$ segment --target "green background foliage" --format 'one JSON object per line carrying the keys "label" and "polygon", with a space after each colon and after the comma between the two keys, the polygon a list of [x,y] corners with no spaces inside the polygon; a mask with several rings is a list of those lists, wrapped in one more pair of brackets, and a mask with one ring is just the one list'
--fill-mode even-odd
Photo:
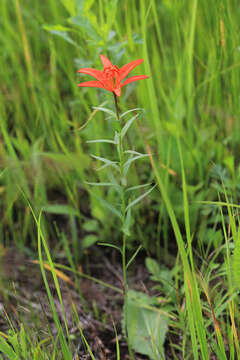
{"label": "green background foliage", "polygon": [[[209,288],[215,310],[225,325],[231,358],[235,357],[234,333],[230,320],[225,323],[226,315],[240,318],[233,302],[239,285],[239,261],[238,208],[231,209],[230,203],[238,203],[240,195],[239,181],[240,107],[240,61],[239,24],[240,6],[237,0],[202,1],[192,0],[125,0],[60,0],[37,1],[27,0],[0,0],[0,7],[0,65],[0,157],[1,169],[0,186],[1,202],[0,243],[8,247],[13,244],[28,253],[36,254],[37,245],[36,226],[31,212],[30,205],[37,217],[42,210],[42,236],[47,237],[54,256],[70,244],[68,260],[73,268],[81,263],[86,249],[93,255],[95,242],[107,240],[115,246],[120,245],[119,222],[102,206],[101,197],[111,204],[117,203],[117,195],[111,188],[97,187],[93,192],[88,182],[112,182],[108,171],[95,172],[101,164],[98,158],[91,158],[91,153],[114,161],[111,144],[87,143],[91,139],[113,139],[113,122],[106,114],[93,107],[104,106],[113,110],[112,94],[101,89],[78,88],[77,84],[88,79],[76,72],[81,67],[103,68],[98,55],[103,54],[119,67],[138,58],[143,58],[145,62],[134,70],[134,74],[148,74],[150,79],[124,86],[120,101],[121,112],[137,107],[145,108],[138,120],[133,123],[127,135],[129,148],[146,154],[146,143],[150,145],[156,169],[152,167],[147,156],[132,166],[129,175],[129,186],[155,182],[159,185],[136,207],[131,226],[134,230],[127,244],[128,250],[133,251],[141,244],[146,254],[154,256],[173,269],[171,274],[159,270],[178,291],[180,298],[190,283],[186,297],[188,320],[187,325],[176,295],[165,284],[161,289],[170,300],[178,314],[178,326],[183,332],[183,355],[197,358],[200,347],[203,360],[208,358],[209,350],[206,345],[206,337],[214,342],[210,331],[216,328],[214,321],[203,319],[201,311],[194,313],[207,291],[198,285],[199,275],[194,266],[203,274],[208,285],[214,280],[218,283]],[[225,359],[221,334],[217,334],[214,349],[219,359]],[[136,197],[146,191],[139,188]],[[183,266],[179,266],[179,252]],[[211,307],[207,300],[203,307]],[[150,269],[156,266],[148,261]],[[204,323],[207,330],[200,330]],[[219,201],[221,209],[214,202]]]}
{"label": "green background foliage", "polygon": [[[194,200],[215,199],[217,193],[214,187],[224,179],[226,188],[237,200],[238,190],[239,168],[235,156],[239,148],[238,142],[239,126],[237,119],[239,111],[239,82],[238,5],[236,1],[221,1],[208,7],[206,1],[196,2],[180,1],[123,2],[115,1],[49,1],[47,5],[41,2],[2,0],[1,5],[1,23],[3,31],[0,40],[3,51],[1,57],[1,125],[2,141],[1,158],[3,173],[1,177],[2,213],[1,239],[7,241],[13,238],[16,244],[25,244],[29,236],[36,245],[32,231],[32,218],[18,188],[23,189],[37,212],[42,208],[47,213],[69,215],[76,227],[80,227],[85,221],[84,214],[98,218],[104,229],[107,216],[96,200],[90,195],[84,181],[98,180],[94,171],[95,163],[90,161],[89,153],[110,157],[111,147],[100,148],[99,144],[86,145],[86,140],[112,136],[111,122],[105,121],[102,113],[93,114],[93,107],[101,104],[106,100],[111,108],[111,94],[104,91],[77,87],[82,78],[76,71],[82,66],[101,68],[99,54],[103,53],[120,66],[137,58],[143,58],[144,62],[135,73],[149,74],[150,80],[129,85],[124,89],[120,104],[122,111],[138,106],[146,108],[141,123],[145,139],[153,148],[154,156],[164,179],[166,189],[173,203],[178,219],[182,222],[183,215],[179,157],[175,139],[180,136],[191,204],[191,222],[199,242],[204,241],[202,234],[196,227],[200,221],[206,223],[206,217]],[[149,215],[156,224],[156,239],[152,242],[148,234],[143,246],[150,247],[159,242],[167,249],[169,226],[166,211],[156,191]],[[132,184],[152,181],[153,177],[147,161],[142,159],[140,166],[132,171]],[[137,150],[145,152],[144,145],[136,125],[131,131],[129,141]],[[97,194],[106,196],[110,201],[114,195],[99,188]],[[138,224],[145,221],[145,214],[139,213]],[[174,170],[176,177],[167,171],[163,166]],[[81,127],[93,115],[87,126]],[[113,225],[108,222],[107,231]]]}

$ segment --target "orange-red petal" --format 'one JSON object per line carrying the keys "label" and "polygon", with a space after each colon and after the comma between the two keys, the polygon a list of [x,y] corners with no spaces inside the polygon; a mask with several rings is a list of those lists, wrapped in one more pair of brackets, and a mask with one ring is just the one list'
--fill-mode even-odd
{"label": "orange-red petal", "polygon": [[83,68],[77,71],[80,73],[81,73],[89,75],[96,78],[97,80],[102,81],[103,77],[103,72],[99,70],[90,68]]}
{"label": "orange-red petal", "polygon": [[138,59],[134,61],[127,64],[120,68],[120,79],[123,80],[129,73],[130,72],[137,66],[141,64],[144,60],[142,59]]}
{"label": "orange-red petal", "polygon": [[109,59],[104,55],[100,55],[100,58],[105,69],[107,67],[112,67],[113,65]]}
{"label": "orange-red petal", "polygon": [[134,76],[127,79],[121,84],[121,88],[122,87],[128,84],[139,80],[146,79],[149,77],[145,75],[137,75],[139,76]]}
{"label": "orange-red petal", "polygon": [[80,87],[91,87],[104,88],[103,84],[101,82],[97,81],[86,81],[88,82],[83,82],[77,85]]}

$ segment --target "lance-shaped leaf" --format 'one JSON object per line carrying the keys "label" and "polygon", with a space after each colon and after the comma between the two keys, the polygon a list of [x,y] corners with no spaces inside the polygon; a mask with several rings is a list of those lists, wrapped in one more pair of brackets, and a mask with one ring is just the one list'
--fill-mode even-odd
{"label": "lance-shaped leaf", "polygon": [[129,204],[128,205],[126,209],[127,210],[138,203],[139,202],[149,194],[150,194],[150,193],[156,186],[155,184],[154,186],[143,194],[139,196],[139,197],[134,200]]}
{"label": "lance-shaped leaf", "polygon": [[103,246],[109,247],[113,248],[117,250],[122,254],[122,249],[119,247],[113,244],[109,243],[104,243],[100,242],[99,244],[98,242],[98,245]]}
{"label": "lance-shaped leaf", "polygon": [[141,155],[141,153],[133,150],[127,150],[125,151],[124,152],[124,153],[136,155]]}
{"label": "lance-shaped leaf", "polygon": [[129,128],[132,124],[137,118],[139,115],[137,114],[134,116],[129,120],[127,122],[124,126],[121,131],[121,135],[120,133],[122,140],[123,138],[126,134]]}
{"label": "lance-shaped leaf", "polygon": [[89,143],[110,143],[116,145],[116,142],[112,140],[106,139],[97,139],[95,140],[90,140],[86,142]]}
{"label": "lance-shaped leaf", "polygon": [[86,184],[92,186],[114,186],[115,188],[116,184],[113,183],[101,182],[96,183],[98,182],[89,182],[85,181]]}
{"label": "lance-shaped leaf", "polygon": [[133,162],[137,160],[142,158],[150,156],[147,154],[140,154],[134,157],[131,156],[124,164],[124,176],[126,176],[130,166]]}
{"label": "lance-shaped leaf", "polygon": [[116,161],[112,161],[105,158],[94,155],[90,155],[95,159],[98,160],[104,163],[104,165],[100,168],[96,169],[99,170],[100,170],[108,166],[111,166],[117,169],[118,169],[118,166]]}
{"label": "lance-shaped leaf", "polygon": [[144,108],[136,108],[129,110],[121,114],[120,117],[121,118],[134,111],[144,111]]}
{"label": "lance-shaped leaf", "polygon": [[139,245],[137,249],[132,256],[128,262],[126,266],[126,270],[128,268],[135,258],[139,252],[143,247],[142,245]]}
{"label": "lance-shaped leaf", "polygon": [[148,184],[139,185],[130,187],[127,189],[125,190],[127,191],[131,191],[140,189],[148,186],[152,184],[150,183],[146,183]]}
{"label": "lance-shaped leaf", "polygon": [[99,107],[101,106],[97,107],[93,107],[94,110],[98,110],[106,113],[110,115],[112,115],[110,116],[116,118],[116,116],[115,112],[107,108],[103,107]]}

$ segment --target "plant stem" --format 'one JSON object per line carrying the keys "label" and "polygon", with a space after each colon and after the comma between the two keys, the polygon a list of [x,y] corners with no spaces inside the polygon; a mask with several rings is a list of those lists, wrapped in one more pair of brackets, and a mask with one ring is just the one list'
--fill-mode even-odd
{"label": "plant stem", "polygon": [[118,150],[119,158],[120,182],[121,190],[121,204],[122,226],[122,230],[123,234],[122,239],[122,259],[123,281],[123,286],[124,304],[125,330],[128,346],[130,358],[133,359],[133,354],[129,342],[127,331],[128,318],[127,313],[127,293],[128,289],[127,280],[126,257],[126,240],[127,236],[124,230],[125,229],[126,215],[126,198],[125,194],[126,180],[124,174],[124,151],[122,139],[121,134],[122,127],[122,123],[120,115],[117,96],[113,92],[116,111],[116,116],[118,124],[117,126],[118,130],[119,140]]}
{"label": "plant stem", "polygon": [[[122,229],[124,229],[125,225],[126,215],[126,207],[125,190],[126,182],[124,174],[124,152],[121,134],[122,125],[120,116],[118,102],[117,97],[114,92],[114,98],[116,111],[116,115],[118,123],[119,135],[119,145],[118,149],[119,157],[120,181],[121,191],[121,203],[122,225]],[[127,294],[127,284],[126,263],[126,235],[123,230],[123,232],[122,255],[123,278],[123,283],[124,301],[124,303],[126,299],[125,297]]]}

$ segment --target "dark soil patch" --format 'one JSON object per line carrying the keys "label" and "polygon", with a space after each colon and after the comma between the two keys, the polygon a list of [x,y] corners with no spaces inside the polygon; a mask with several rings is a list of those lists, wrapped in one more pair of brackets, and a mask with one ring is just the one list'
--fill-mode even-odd
{"label": "dark soil patch", "polygon": [[[116,359],[116,335],[114,330],[113,321],[116,327],[120,346],[121,359],[129,359],[126,341],[122,335],[121,327],[123,298],[122,293],[101,285],[94,281],[81,277],[78,284],[82,294],[77,291],[77,287],[74,283],[74,276],[70,272],[62,271],[68,277],[65,279],[58,275],[69,331],[73,345],[73,353],[81,359],[90,359],[88,352],[80,336],[77,322],[73,315],[72,304],[75,306],[83,333],[96,359],[103,360]],[[3,314],[3,308],[16,330],[21,322],[27,327],[32,330],[33,336],[36,329],[40,337],[45,335],[48,327],[54,337],[57,333],[47,297],[47,293],[43,282],[39,264],[34,263],[15,248],[3,249],[1,272],[2,284],[0,292],[0,304]],[[110,260],[105,256],[103,251],[97,250],[98,258],[88,258],[87,273],[106,284],[122,289],[122,283],[121,264],[117,262],[113,264],[113,260],[117,261],[118,257],[113,255]],[[149,293],[150,289],[147,284],[149,280],[147,271],[141,262],[129,273],[129,287]],[[50,272],[46,270],[48,281],[60,320],[64,325],[64,318],[57,292]],[[1,316],[0,321],[0,331],[7,333],[10,327],[6,316]],[[135,359],[145,359],[147,358],[136,354]],[[84,300],[83,305],[82,296]]]}

